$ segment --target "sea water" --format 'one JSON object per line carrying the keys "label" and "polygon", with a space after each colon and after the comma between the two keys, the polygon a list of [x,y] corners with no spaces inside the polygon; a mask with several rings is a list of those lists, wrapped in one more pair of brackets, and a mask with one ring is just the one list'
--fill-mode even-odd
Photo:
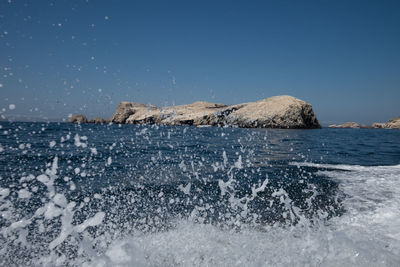
{"label": "sea water", "polygon": [[1,122],[0,128],[0,266],[269,266],[400,266],[400,131],[379,129],[332,129],[298,130],[178,127],[125,125],[78,125],[62,123],[17,123]]}

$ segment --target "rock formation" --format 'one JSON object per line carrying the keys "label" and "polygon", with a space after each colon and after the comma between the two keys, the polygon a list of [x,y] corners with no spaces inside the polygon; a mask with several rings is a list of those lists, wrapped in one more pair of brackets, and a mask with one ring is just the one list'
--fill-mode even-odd
{"label": "rock formation", "polygon": [[149,106],[145,104],[133,102],[125,102],[125,101],[120,103],[118,107],[111,120],[115,123],[124,124],[131,114],[132,115],[136,111],[139,109],[147,109]]}
{"label": "rock formation", "polygon": [[251,128],[298,128],[305,129],[321,127],[313,111],[312,106],[308,103],[290,96],[276,96],[258,101],[228,106],[224,104],[218,104],[206,102],[195,102],[188,105],[184,105],[160,108],[155,106],[131,102],[121,102],[111,120],[113,123],[142,124],[185,125],[233,126]]}
{"label": "rock formation", "polygon": [[88,120],[86,116],[82,114],[78,114],[80,115],[74,115],[69,118],[68,122],[73,123],[88,123]]}
{"label": "rock formation", "polygon": [[109,120],[98,117],[94,119],[88,119],[85,115],[81,114],[79,115],[74,115],[69,118],[68,122],[73,123],[80,123],[78,124],[85,123],[95,123],[97,124],[108,123],[111,121]]}
{"label": "rock formation", "polygon": [[385,123],[374,123],[370,126],[362,125],[357,124],[359,123],[352,122],[348,122],[343,124],[339,124],[339,125],[334,124],[327,126],[330,128],[363,128],[390,129],[400,129],[400,117],[398,118],[392,119]]}
{"label": "rock formation", "polygon": [[108,123],[111,121],[108,119],[104,119],[100,117],[98,117],[94,119],[90,119],[89,118],[88,123],[94,123],[99,124]]}
{"label": "rock formation", "polygon": [[335,124],[327,126],[330,128],[367,128],[367,126],[365,125],[361,125],[355,122],[347,122],[347,123],[337,125]]}
{"label": "rock formation", "polygon": [[376,128],[393,129],[400,129],[400,116],[399,118],[395,118],[390,120],[386,123],[376,123],[372,124],[372,128]]}

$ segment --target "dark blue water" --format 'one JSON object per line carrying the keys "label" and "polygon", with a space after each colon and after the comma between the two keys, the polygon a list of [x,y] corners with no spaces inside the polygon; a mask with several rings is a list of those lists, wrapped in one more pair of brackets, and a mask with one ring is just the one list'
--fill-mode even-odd
{"label": "dark blue water", "polygon": [[[308,257],[308,264],[330,263],[329,252],[340,253],[334,249],[343,242],[350,247],[351,255],[343,254],[344,263],[358,253],[365,252],[354,264],[375,263],[390,265],[400,263],[398,250],[399,239],[391,229],[396,229],[399,216],[392,218],[392,224],[375,228],[365,219],[369,216],[395,213],[400,196],[396,196],[397,191],[391,191],[399,176],[400,150],[400,131],[377,129],[338,129],[288,130],[151,126],[115,125],[79,125],[60,123],[1,123],[0,136],[0,200],[2,216],[0,220],[0,249],[2,265],[80,265],[84,264],[164,266],[223,265],[237,261],[239,248],[253,245],[254,234],[258,237],[267,234],[261,242],[268,244],[286,243],[273,261],[264,253],[249,249],[239,259],[245,265],[283,265],[298,262],[298,258]],[[365,228],[377,238],[366,248],[335,238],[336,234],[352,239],[354,234]],[[303,254],[297,255],[288,243],[297,243],[291,239],[306,235],[313,240],[299,246],[306,246]],[[352,218],[358,218],[365,225],[356,229],[340,229],[352,223]],[[176,252],[200,241],[190,252],[194,257],[186,257]],[[327,247],[328,242],[322,232],[333,232],[335,248]],[[213,252],[225,247],[232,249],[221,259]],[[370,188],[360,189],[368,183],[376,185],[377,196],[367,192]],[[376,251],[376,243],[383,248],[379,255],[371,259],[369,249]],[[320,248],[315,252],[307,246],[310,242]],[[210,240],[216,235],[221,235],[221,243]],[[384,202],[394,210],[380,210]],[[202,244],[195,233],[207,236]],[[198,246],[211,248],[202,253]],[[182,236],[190,236],[181,244]],[[197,227],[211,227],[208,231]],[[390,233],[381,233],[386,228]],[[355,234],[358,239],[364,234]],[[210,231],[218,232],[208,236]]]}

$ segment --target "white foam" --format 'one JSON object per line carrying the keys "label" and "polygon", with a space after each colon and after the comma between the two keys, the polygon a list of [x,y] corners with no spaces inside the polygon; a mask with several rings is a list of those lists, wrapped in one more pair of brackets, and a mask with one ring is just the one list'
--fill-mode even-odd
{"label": "white foam", "polygon": [[191,194],[190,193],[191,185],[191,183],[189,183],[185,186],[181,185],[178,186],[178,190],[179,189],[184,193],[187,195]]}
{"label": "white foam", "polygon": [[[189,221],[181,221],[173,230],[149,234],[137,233],[123,239],[113,241],[104,254],[98,257],[91,258],[90,266],[102,265],[107,266],[220,266],[400,266],[400,166],[378,166],[374,167],[343,165],[325,165],[302,163],[298,166],[310,166],[321,168],[320,173],[339,182],[340,188],[347,196],[343,203],[346,213],[342,216],[331,219],[327,223],[317,224],[312,227],[301,224],[287,228],[279,227],[267,227],[262,230],[254,229],[244,229],[240,232],[223,230],[209,224],[196,224]],[[288,198],[284,189],[275,191],[274,195],[283,197],[283,204]],[[252,188],[255,194],[269,184],[267,178],[261,186]],[[220,183],[221,190],[230,186],[226,183]]]}
{"label": "white foam", "polygon": [[50,179],[49,178],[47,175],[43,174],[42,174],[40,175],[36,178],[36,179],[44,184],[48,183]]}
{"label": "white foam", "polygon": [[87,227],[92,226],[96,226],[102,223],[103,220],[105,216],[105,213],[103,212],[97,212],[94,217],[90,218],[86,220],[81,224],[74,227],[75,231],[76,231],[79,233],[84,231]]}
{"label": "white foam", "polygon": [[110,157],[107,158],[106,166],[110,166],[112,163],[112,158]]}
{"label": "white foam", "polygon": [[2,199],[6,197],[10,194],[10,190],[7,188],[0,188],[0,198]]}
{"label": "white foam", "polygon": [[74,139],[74,145],[78,147],[86,148],[87,147],[87,143],[81,142],[81,140],[86,141],[87,139],[87,137],[85,136],[80,137],[79,134],[75,134]]}
{"label": "white foam", "polygon": [[29,198],[31,197],[31,193],[26,189],[20,189],[18,192],[18,197],[21,198]]}
{"label": "white foam", "polygon": [[386,266],[396,266],[399,260],[398,256],[385,250],[381,244],[369,241],[370,237],[363,237],[356,239],[341,232],[326,228],[315,230],[294,228],[290,229],[272,228],[262,232],[250,229],[239,232],[233,231],[224,231],[210,225],[195,224],[183,222],[173,230],[152,234],[136,234],[126,239],[113,242],[105,254],[100,257],[92,258],[89,266],[98,266],[102,261],[107,266],[241,266]]}
{"label": "white foam", "polygon": [[52,140],[54,141],[52,141],[49,143],[49,147],[52,148],[56,145],[56,141]]}
{"label": "white foam", "polygon": [[[82,205],[69,200],[53,186],[57,178],[58,159],[56,156],[44,174],[37,176],[36,180],[48,187],[48,202],[38,209],[32,217],[15,219],[8,227],[3,228],[1,234],[16,244],[27,244],[27,226],[38,219],[43,220],[41,228],[52,220],[59,220],[60,225],[55,234],[45,245],[50,253],[49,257],[40,256],[39,265],[124,266],[400,266],[400,165],[392,166],[374,166],[338,165],[303,163],[292,163],[300,168],[304,166],[319,168],[318,173],[325,177],[339,182],[339,188],[346,196],[343,203],[346,212],[341,216],[333,218],[327,221],[321,220],[312,224],[307,220],[301,220],[298,224],[285,227],[279,226],[261,226],[257,228],[243,226],[240,231],[221,229],[213,225],[197,223],[195,209],[191,218],[177,220],[173,228],[165,231],[145,233],[135,230],[122,238],[118,234],[119,225],[108,224],[105,213],[101,211],[87,217],[79,224],[74,221],[74,214]],[[268,177],[252,186],[250,195],[245,198],[235,199],[233,195],[235,181],[232,170],[241,157],[227,172],[227,178],[225,182],[221,179],[218,183],[222,196],[228,196],[233,207],[238,206],[247,213],[247,203],[252,200],[269,186]],[[296,211],[287,192],[282,187],[271,194],[280,199],[280,203],[289,211],[286,216],[293,216]],[[3,218],[13,218],[11,205],[7,200],[10,196],[10,189],[0,188],[1,209]],[[72,245],[74,237],[79,241],[77,258],[72,260],[63,251],[61,244]],[[91,237],[89,228],[102,225],[110,231],[96,237]],[[181,191],[190,197],[192,183],[178,185]],[[32,187],[30,192],[26,189],[18,190],[18,196],[22,198],[33,191]],[[98,193],[92,198],[83,199],[84,203],[103,198]],[[224,168],[227,164],[227,157],[223,155],[224,162],[217,166]],[[174,198],[168,200],[176,203]],[[29,181],[21,178],[21,182]],[[164,195],[159,193],[160,199]]]}

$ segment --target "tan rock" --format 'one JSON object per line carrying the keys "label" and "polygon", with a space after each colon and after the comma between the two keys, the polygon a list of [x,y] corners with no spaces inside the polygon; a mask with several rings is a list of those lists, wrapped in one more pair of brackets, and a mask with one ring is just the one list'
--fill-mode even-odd
{"label": "tan rock", "polygon": [[88,123],[88,120],[86,116],[82,114],[78,114],[80,115],[74,115],[69,118],[68,122],[73,123]]}
{"label": "tan rock", "polygon": [[98,117],[94,119],[88,119],[85,115],[81,114],[79,115],[75,115],[70,117],[68,121],[68,122],[73,123],[80,123],[78,124],[85,123],[94,123],[99,124],[108,123],[112,120],[108,119],[104,119],[100,117]]}
{"label": "tan rock", "polygon": [[226,108],[227,106],[223,104],[217,104],[206,102],[194,102],[194,103],[187,105],[174,106],[170,107],[158,108],[153,106],[149,108],[147,107],[136,107],[132,108],[128,111],[131,115],[126,119],[126,123],[135,124],[149,123],[153,123],[171,125],[203,125],[211,123],[210,119],[214,114],[214,113],[222,110]]}
{"label": "tan rock", "polygon": [[372,128],[385,128],[385,123],[373,123],[372,126]]}
{"label": "tan rock", "polygon": [[357,124],[359,123],[351,122],[347,122],[347,123],[336,125],[335,124],[327,126],[330,128],[363,128],[367,126],[362,125]]}
{"label": "tan rock", "polygon": [[238,108],[229,115],[228,120],[230,124],[237,125],[240,127],[250,127],[273,128],[321,128],[310,104],[306,102],[291,96],[276,96],[257,101],[233,106],[233,108]]}
{"label": "tan rock", "polygon": [[376,128],[393,129],[400,129],[400,116],[399,118],[395,118],[390,120],[386,123],[376,123],[372,124],[372,128]]}
{"label": "tan rock", "polygon": [[126,119],[131,115],[135,113],[136,109],[143,109],[147,108],[147,105],[145,104],[133,102],[121,102],[117,108],[117,109],[112,118],[111,121],[115,123],[125,123]]}
{"label": "tan rock", "polygon": [[121,102],[111,121],[117,123],[142,124],[189,125],[235,126],[252,128],[254,127],[267,128],[321,128],[310,104],[290,96],[277,96],[258,101],[229,106],[222,104],[218,104],[207,102],[195,102],[191,104],[161,108],[138,103]]}
{"label": "tan rock", "polygon": [[396,129],[400,129],[400,117],[398,118],[392,119],[385,125],[389,128]]}

